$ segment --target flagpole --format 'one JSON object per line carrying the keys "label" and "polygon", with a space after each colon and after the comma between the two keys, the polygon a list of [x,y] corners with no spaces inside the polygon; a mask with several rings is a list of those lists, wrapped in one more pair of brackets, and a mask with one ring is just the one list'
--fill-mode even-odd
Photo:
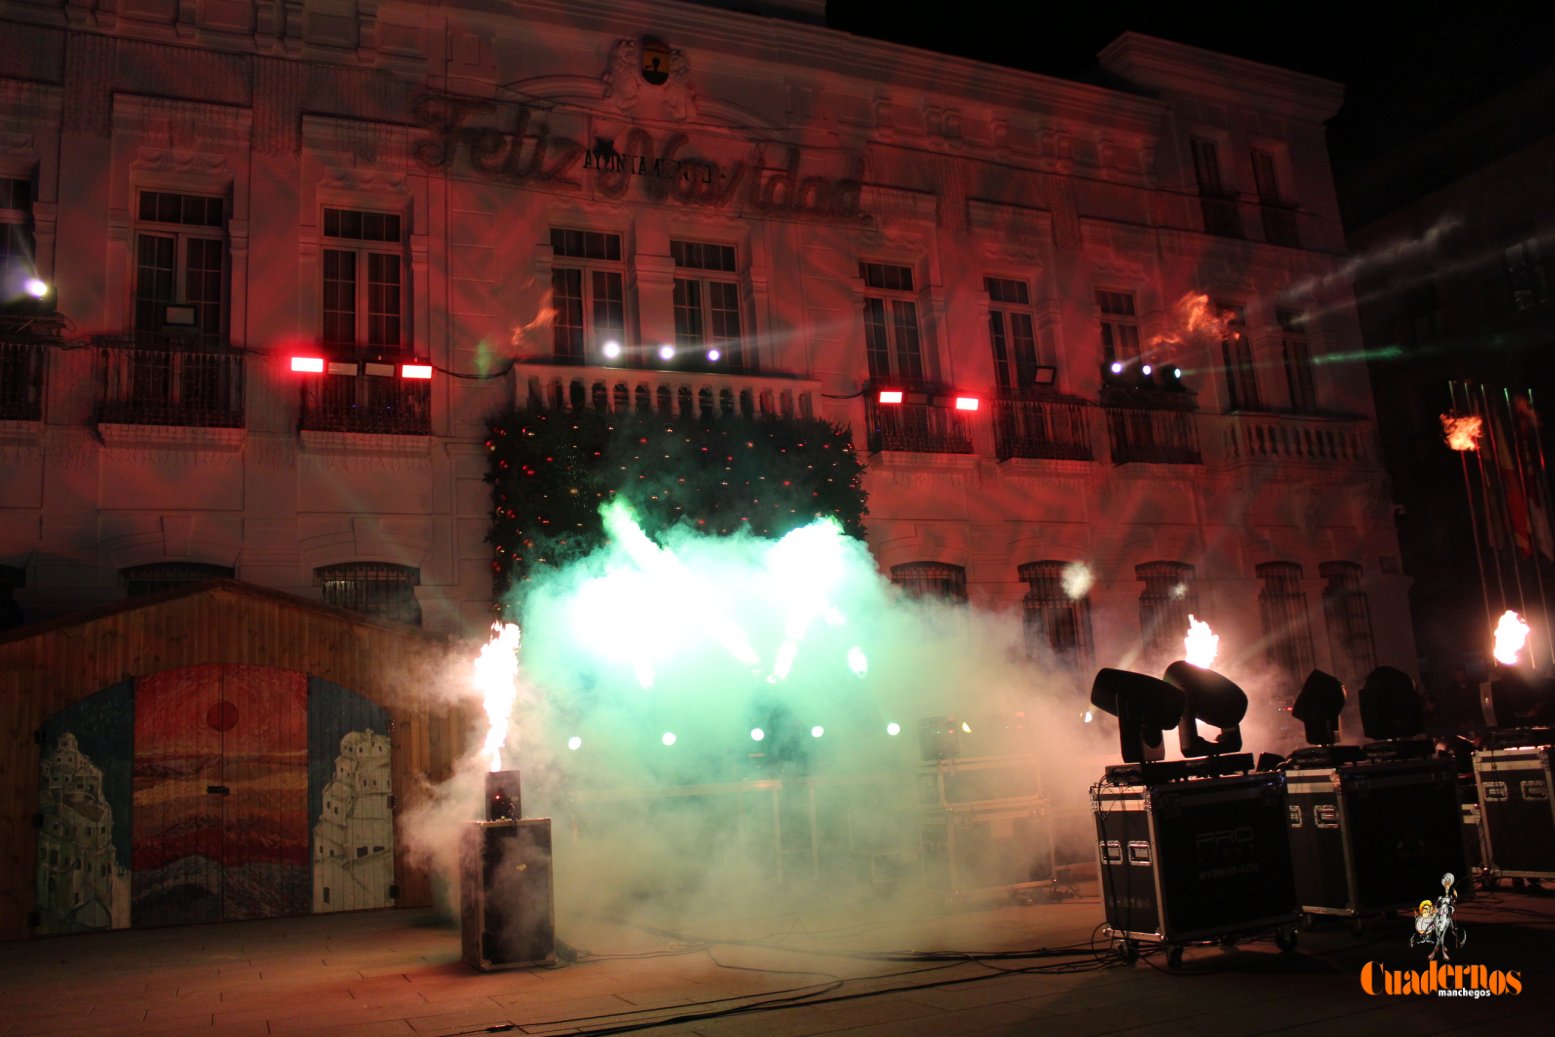
{"label": "flagpole", "polygon": [[[1486,624],[1485,629],[1487,636],[1494,626],[1486,578],[1476,505],[1472,490],[1466,456],[1467,450],[1458,450],[1465,489],[1466,499],[1475,549],[1477,570],[1482,596]],[[1456,393],[1456,383],[1449,380],[1451,411],[1455,415],[1461,413],[1458,408]],[[1476,443],[1472,448],[1478,454],[1478,447]]]}
{"label": "flagpole", "polygon": [[[1503,503],[1504,520],[1509,539],[1511,566],[1518,597],[1519,611],[1525,617],[1528,613],[1521,571],[1517,556],[1516,530],[1511,513],[1509,488],[1505,483],[1500,464],[1504,445],[1498,442],[1493,423],[1490,439],[1495,457],[1493,466],[1496,470],[1497,484]],[[1491,419],[1493,413],[1488,402],[1488,395],[1484,383],[1479,383],[1479,390],[1486,419]],[[1536,665],[1530,648],[1530,666]]]}
{"label": "flagpole", "polygon": [[1507,593],[1500,556],[1499,535],[1496,531],[1497,524],[1492,503],[1492,487],[1485,460],[1485,455],[1492,438],[1486,415],[1481,412],[1473,398],[1473,383],[1464,380],[1465,397],[1469,404],[1469,412],[1480,417],[1482,425],[1482,442],[1488,445],[1475,452],[1482,498],[1486,512],[1486,542],[1494,553],[1494,571],[1497,582],[1500,605],[1502,609],[1507,608]]}
{"label": "flagpole", "polygon": [[[1524,389],[1524,395],[1528,406],[1531,423],[1532,451],[1538,461],[1538,473],[1533,490],[1537,494],[1547,533],[1550,516],[1545,461],[1537,414],[1531,389]],[[1533,525],[1533,510],[1530,502],[1530,539],[1533,549],[1535,574],[1545,615],[1544,626],[1551,660],[1555,662],[1555,632],[1551,628],[1551,619],[1545,581],[1539,559],[1543,546]],[[1525,479],[1525,500],[1532,501]],[[1526,471],[1520,464],[1519,472]]]}

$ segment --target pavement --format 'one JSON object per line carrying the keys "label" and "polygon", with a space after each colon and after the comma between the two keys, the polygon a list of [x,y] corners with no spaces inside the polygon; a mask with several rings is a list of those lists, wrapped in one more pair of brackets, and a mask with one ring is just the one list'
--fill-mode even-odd
{"label": "pavement", "polygon": [[1125,965],[1099,931],[1104,914],[1093,885],[1080,884],[1056,900],[899,906],[831,905],[806,913],[678,920],[679,926],[594,918],[563,919],[558,929],[574,959],[553,967],[479,973],[461,962],[458,925],[433,910],[394,910],[53,937],[0,944],[0,1035],[291,1035],[523,1035],[614,1034],[792,1037],[815,1034],[951,1037],[962,1034],[1183,1035],[1290,1033],[1395,1034],[1547,1032],[1555,1001],[1555,891],[1503,889],[1462,903],[1457,918],[1470,939],[1452,961],[1517,975],[1522,992],[1481,997],[1367,994],[1359,978],[1368,961],[1397,972],[1427,969],[1424,949],[1409,947],[1410,917],[1373,919],[1359,936],[1337,920],[1301,932],[1294,952],[1282,954],[1270,935],[1186,948],[1177,969],[1158,948]]}

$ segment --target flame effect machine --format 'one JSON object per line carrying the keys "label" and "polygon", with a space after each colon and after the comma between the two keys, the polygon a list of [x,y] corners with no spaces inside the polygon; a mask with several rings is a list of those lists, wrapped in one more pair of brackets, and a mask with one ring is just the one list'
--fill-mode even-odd
{"label": "flame effect machine", "polygon": [[462,954],[464,961],[481,972],[555,962],[554,897],[550,818],[521,818],[519,771],[493,771],[486,775],[486,820],[471,822],[463,834],[460,857]]}

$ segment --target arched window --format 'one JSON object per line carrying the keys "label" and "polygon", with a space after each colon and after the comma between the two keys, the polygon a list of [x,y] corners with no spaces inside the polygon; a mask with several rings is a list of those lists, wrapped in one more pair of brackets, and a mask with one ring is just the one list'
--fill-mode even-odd
{"label": "arched window", "polygon": [[1301,585],[1303,570],[1299,564],[1288,562],[1271,562],[1258,565],[1254,571],[1263,582],[1259,595],[1260,614],[1265,640],[1265,658],[1290,684],[1289,690],[1295,690],[1314,666],[1306,597]]}
{"label": "arched window", "polygon": [[1180,562],[1156,561],[1136,566],[1136,577],[1145,584],[1139,599],[1142,641],[1149,654],[1179,658],[1183,653],[1183,641],[1188,631],[1189,615],[1198,613],[1198,602],[1194,582],[1195,571],[1193,566]]}
{"label": "arched window", "polygon": [[412,567],[384,563],[354,562],[321,567],[315,570],[315,578],[322,591],[323,600],[328,604],[373,617],[420,626],[422,621],[420,606],[415,595],[415,587],[419,585],[419,570]]}
{"label": "arched window", "polygon": [[893,566],[891,570],[891,581],[912,598],[935,598],[947,601],[965,602],[967,598],[965,571],[962,567],[940,562],[912,562]]}
{"label": "arched window", "polygon": [[119,571],[128,598],[135,598],[193,585],[215,579],[231,579],[234,575],[234,568],[227,566],[194,562],[167,562],[128,567]]}
{"label": "arched window", "polygon": [[1361,585],[1362,569],[1358,563],[1331,561],[1320,564],[1319,573],[1327,582],[1323,592],[1324,613],[1336,675],[1349,686],[1356,687],[1375,666],[1375,657],[1367,596]]}
{"label": "arched window", "polygon": [[1074,596],[1070,590],[1080,591],[1078,587],[1066,587],[1064,573],[1071,563],[1046,559],[1019,566],[1019,577],[1028,583],[1029,589],[1023,600],[1024,633],[1028,651],[1035,657],[1045,648],[1060,657],[1077,662],[1089,661],[1092,649],[1090,607],[1088,597],[1083,591]]}

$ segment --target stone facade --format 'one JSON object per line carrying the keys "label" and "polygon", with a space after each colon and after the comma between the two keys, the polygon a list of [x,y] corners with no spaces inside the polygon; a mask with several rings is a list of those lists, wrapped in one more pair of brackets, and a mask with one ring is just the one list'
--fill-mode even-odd
{"label": "stone facade", "polygon": [[[1135,658],[1145,627],[1186,601],[1247,665],[1331,668],[1354,687],[1374,662],[1414,668],[1414,644],[1323,133],[1341,98],[1337,84],[1131,34],[1101,53],[1110,87],[1061,81],[847,36],[815,25],[815,5],[780,5],[788,17],[759,17],[700,4],[541,0],[533,4],[0,2],[0,177],[26,183],[28,235],[69,326],[8,325],[6,380],[36,379],[0,422],[0,557],[28,620],[118,598],[125,569],[198,561],[295,594],[326,595],[321,569],[363,562],[402,568],[427,628],[477,634],[489,620],[490,563],[484,443],[487,416],[515,402],[794,412],[848,424],[869,465],[869,542],[884,572],[923,575],[985,607],[1028,609],[1035,637],[1087,667]],[[1075,561],[1094,577],[1081,607],[1064,603],[1042,581]],[[319,375],[293,373],[289,358],[306,353],[333,364]],[[430,363],[431,380],[402,378],[403,361]]]}

